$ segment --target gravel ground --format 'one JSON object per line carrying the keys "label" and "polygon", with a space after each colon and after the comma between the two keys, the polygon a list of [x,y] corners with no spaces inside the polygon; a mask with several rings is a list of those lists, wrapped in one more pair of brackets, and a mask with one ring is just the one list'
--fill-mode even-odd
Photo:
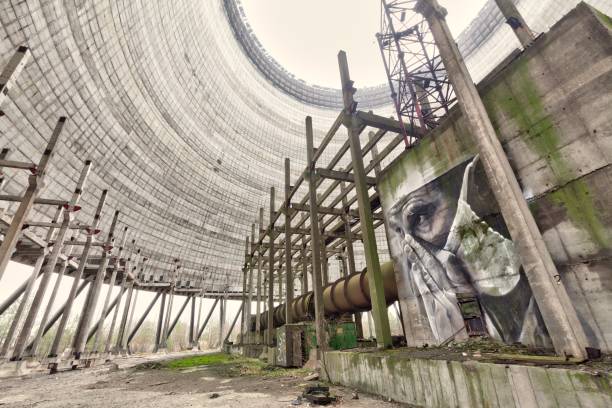
{"label": "gravel ground", "polygon": [[[132,408],[173,407],[255,407],[290,407],[307,382],[300,378],[285,376],[272,378],[256,376],[227,377],[213,367],[202,366],[182,369],[155,368],[156,364],[147,364],[148,369],[137,365],[162,360],[162,356],[152,356],[116,360],[115,364],[98,366],[90,369],[63,372],[53,375],[39,373],[24,377],[0,379],[0,407],[128,407]],[[331,387],[331,393],[339,398],[335,406],[349,407],[388,408],[402,406],[397,404],[385,402],[370,396],[359,394],[357,399],[353,399],[354,391],[341,387]],[[177,353],[164,358],[177,358]],[[308,407],[309,403],[303,402],[299,406]]]}

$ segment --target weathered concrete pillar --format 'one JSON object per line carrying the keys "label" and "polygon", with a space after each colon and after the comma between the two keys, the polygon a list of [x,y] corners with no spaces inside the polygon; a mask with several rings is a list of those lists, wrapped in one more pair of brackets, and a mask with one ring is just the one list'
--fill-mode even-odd
{"label": "weathered concrete pillar", "polygon": [[160,348],[161,343],[162,331],[164,319],[165,314],[164,313],[166,298],[167,290],[164,290],[162,295],[156,330],[156,338],[155,343],[154,352],[157,352]]}
{"label": "weathered concrete pillar", "polygon": [[[105,318],[108,313],[108,307],[112,292],[114,288],[117,275],[120,264],[121,257],[127,236],[128,227],[124,227],[122,235],[115,258],[115,262],[110,276],[106,295],[101,312],[100,317],[97,324],[99,328],[95,335],[93,344],[91,350],[93,354],[98,352],[99,339],[104,333],[104,326]],[[119,310],[118,306],[115,310]]]}
{"label": "weathered concrete pillar", "polygon": [[[66,258],[61,264],[59,272],[57,274],[55,283],[47,303],[47,306],[39,323],[38,329],[31,344],[24,352],[24,356],[29,357],[36,357],[37,350],[44,333],[45,327],[52,310],[62,279],[68,266],[68,264],[71,259],[71,254],[73,250],[73,246],[71,246],[66,252]],[[76,237],[74,236],[69,239],[73,243]]]}
{"label": "weathered concrete pillar", "polygon": [[16,80],[19,76],[30,57],[30,51],[28,47],[24,46],[19,46],[0,74],[0,108],[5,100],[9,90],[14,84]]}
{"label": "weathered concrete pillar", "polygon": [[346,277],[348,274],[348,267],[346,251],[346,246],[343,246],[342,251],[342,252],[339,256],[339,260],[341,272],[341,277]]}
{"label": "weathered concrete pillar", "polygon": [[274,263],[274,246],[275,236],[276,236],[273,222],[275,215],[275,188],[271,186],[270,195],[270,212],[269,235],[268,262],[269,271],[268,272],[268,304],[267,327],[267,347],[273,347],[274,343],[274,329],[273,322],[274,318],[273,314],[274,308]]}
{"label": "weathered concrete pillar", "polygon": [[346,196],[346,187],[344,181],[340,182],[341,192],[343,196],[342,200],[342,204],[344,211],[342,216],[342,220],[344,224],[345,230],[345,238],[348,261],[348,270],[349,274],[354,274],[356,271],[354,251],[353,242],[353,238],[351,230],[350,220],[348,212],[349,209],[348,200]]}
{"label": "weathered concrete pillar", "polygon": [[506,155],[496,134],[480,97],[445,20],[446,10],[441,7],[436,0],[420,0],[418,11],[426,17],[458,99],[460,107],[470,132],[476,142],[484,169],[511,236],[520,256],[524,270],[556,351],[559,355],[571,355],[577,358],[586,358],[587,340],[575,310],[561,281],[559,273],[547,249]]}
{"label": "weathered concrete pillar", "polygon": [[512,0],[494,0],[506,19],[506,23],[511,27],[521,44],[525,48],[529,46],[534,41],[535,37],[533,33]]}
{"label": "weathered concrete pillar", "polygon": [[378,348],[386,348],[392,346],[390,327],[387,312],[384,290],[377,249],[371,208],[362,153],[357,120],[355,114],[356,106],[353,96],[355,90],[351,81],[345,52],[341,51],[338,55],[345,111],[344,124],[347,129],[348,133],[355,183],[355,190],[358,203],[361,229],[363,238],[364,253],[368,270],[367,274],[368,278],[372,308],[372,313],[375,325],[377,344]]}
{"label": "weathered concrete pillar", "polygon": [[196,302],[196,296],[192,294],[191,299],[190,324],[189,325],[189,348],[192,349],[195,347],[195,324]]}
{"label": "weathered concrete pillar", "polygon": [[223,349],[225,327],[226,307],[226,300],[225,296],[221,298],[220,303],[220,316],[219,337],[219,343],[220,343],[219,347]]}
{"label": "weathered concrete pillar", "polygon": [[[83,247],[79,262],[77,271],[73,275],[74,280],[67,298],[64,312],[61,319],[53,342],[50,349],[48,357],[52,358],[57,357],[60,344],[62,338],[69,318],[71,313],[72,307],[77,294],[83,272],[86,266],[90,250],[93,243],[93,233],[87,235],[85,244]],[[94,232],[98,229],[100,221],[101,213],[104,207],[107,195],[107,190],[104,190],[99,200],[94,216],[93,220],[90,226],[90,231]]]}
{"label": "weathered concrete pillar", "polygon": [[170,285],[168,303],[164,326],[162,338],[160,347],[163,349],[167,349],[167,341],[171,331],[170,329],[171,327],[170,321],[172,312],[173,303],[175,295],[176,280],[180,267],[178,258],[175,262],[176,264],[171,277],[170,281]]}
{"label": "weathered concrete pillar", "polygon": [[8,352],[15,334],[21,321],[22,314],[29,302],[31,293],[34,287],[35,282],[46,256],[48,252],[48,248],[45,248],[36,260],[32,273],[28,279],[26,287],[21,301],[12,320],[8,331],[5,337],[0,353],[0,357],[6,356]]}
{"label": "weathered concrete pillar", "polygon": [[205,320],[200,328],[199,328],[196,339],[196,342],[198,342],[202,335],[214,311],[216,306],[219,302],[220,298],[216,298]]}
{"label": "weathered concrete pillar", "polygon": [[250,325],[252,313],[253,289],[254,257],[250,254],[254,254],[255,246],[255,225],[254,222],[251,226],[251,230],[250,253],[248,259],[248,263],[249,273],[247,285],[248,287],[248,295],[246,309],[242,311],[244,315],[246,312],[245,327],[244,331],[247,338],[247,343],[252,344],[254,341],[253,334],[250,330]]}
{"label": "weathered concrete pillar", "polygon": [[306,294],[309,290],[308,277],[308,266],[307,253],[307,249],[305,241],[305,235],[302,235],[302,242],[300,258],[301,258],[302,273],[301,290],[302,295]]}
{"label": "weathered concrete pillar", "polygon": [[66,234],[74,213],[79,209],[78,204],[84,187],[91,168],[91,161],[86,161],[75,190],[67,207],[63,213],[63,218],[55,238],[55,242],[44,269],[42,277],[22,329],[16,343],[11,360],[21,360],[23,356],[25,347],[36,319],[50,280],[64,245]]}
{"label": "weathered concrete pillar", "polygon": [[145,311],[141,317],[137,322],[130,332],[126,339],[124,349],[129,350],[129,344],[136,334],[139,329],[154,306],[162,294],[161,292],[157,292],[154,298],[147,307]]}
{"label": "weathered concrete pillar", "polygon": [[[257,257],[257,293],[256,316],[256,343],[259,344],[261,343],[261,320],[260,315],[263,309],[261,303],[265,293],[265,291],[262,291],[262,250],[260,245],[259,247]],[[259,237],[261,237],[264,230],[263,223],[263,209],[261,206],[259,209]],[[263,245],[263,239],[262,242]]]}
{"label": "weathered concrete pillar", "polygon": [[[248,266],[249,262],[248,258],[249,256],[250,238],[251,237],[247,236],[245,242],[245,249],[243,269],[243,289],[241,299],[242,304],[246,304],[247,299],[248,271]],[[247,331],[246,329],[246,324],[245,313],[241,313],[241,322],[239,331],[240,335],[240,343],[245,343],[245,339]]]}
{"label": "weathered concrete pillar", "polygon": [[313,285],[315,308],[315,326],[317,345],[317,349],[316,354],[317,360],[321,360],[321,352],[327,350],[327,340],[325,319],[324,312],[321,269],[321,244],[317,198],[314,153],[314,146],[312,122],[312,118],[308,116],[305,121],[306,129],[307,153],[307,165],[306,180],[308,184],[308,190],[310,214],[311,240],[310,242],[311,248],[312,281]]}
{"label": "weathered concrete pillar", "polygon": [[[1,279],[11,258],[27,217],[34,204],[35,199],[42,184],[44,179],[47,167],[56,144],[62,131],[67,117],[61,117],[58,121],[55,127],[48,143],[37,166],[29,170],[33,173],[28,178],[28,186],[15,213],[0,245],[0,279]],[[0,92],[0,98],[3,98],[4,94]],[[44,281],[41,281],[40,287]]]}
{"label": "weathered concrete pillar", "polygon": [[114,242],[114,232],[118,219],[119,211],[115,211],[107,236],[96,275],[89,290],[87,300],[83,306],[76,332],[73,340],[72,351],[75,358],[79,359],[86,346],[88,332],[98,301],[99,296],[104,280],[106,274],[110,256],[110,251]]}
{"label": "weathered concrete pillar", "polygon": [[[30,300],[30,296],[35,284],[35,282],[40,273],[45,259],[49,253],[49,245],[48,247],[43,248],[35,263],[32,273],[29,278],[25,283],[24,293],[21,301],[14,316],[8,331],[5,337],[0,353],[0,357],[6,356],[14,336],[21,321],[21,316],[28,305]],[[63,207],[59,206],[52,220],[52,224],[57,223],[63,212]],[[47,231],[45,242],[50,242],[53,236],[54,227],[50,227]]]}
{"label": "weathered concrete pillar", "polygon": [[134,261],[132,261],[133,251],[135,247],[135,240],[132,240],[132,249],[128,258],[125,263],[124,272],[124,282],[129,276],[130,272],[133,272],[133,280],[128,285],[126,299],[121,321],[119,327],[114,350],[114,353],[125,352],[127,347],[126,338],[131,325],[135,307],[136,308],[138,291],[134,297],[134,302],[132,303],[134,288],[138,265],[140,258],[140,249],[137,250]]}

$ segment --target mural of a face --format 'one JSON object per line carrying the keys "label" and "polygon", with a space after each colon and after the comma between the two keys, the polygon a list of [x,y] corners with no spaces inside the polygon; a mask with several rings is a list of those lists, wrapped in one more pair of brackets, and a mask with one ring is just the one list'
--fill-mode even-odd
{"label": "mural of a face", "polygon": [[[537,345],[547,345],[546,336],[528,284],[524,276],[512,241],[491,227],[482,218],[493,216],[499,212],[483,175],[474,176],[479,160],[475,158],[416,190],[408,192],[393,204],[387,213],[391,253],[398,268],[406,279],[419,303],[419,309],[426,313],[432,335],[439,343],[452,338],[459,339],[466,337],[465,323],[457,301],[457,293],[475,295],[479,300],[484,312],[487,330],[492,337],[509,342],[520,341]],[[471,207],[478,209],[484,216],[479,216]],[[490,223],[500,224],[492,217]]]}

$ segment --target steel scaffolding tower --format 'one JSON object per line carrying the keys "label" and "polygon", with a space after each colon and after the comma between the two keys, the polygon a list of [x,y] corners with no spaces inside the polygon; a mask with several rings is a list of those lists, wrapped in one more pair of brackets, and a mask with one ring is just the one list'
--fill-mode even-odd
{"label": "steel scaffolding tower", "polygon": [[414,127],[429,129],[436,127],[442,117],[446,115],[456,99],[453,89],[426,20],[421,14],[415,11],[419,0],[381,0],[381,32],[376,35],[387,75],[393,101],[397,115],[401,122],[409,125],[408,129],[404,128],[404,141],[407,148],[416,141]]}

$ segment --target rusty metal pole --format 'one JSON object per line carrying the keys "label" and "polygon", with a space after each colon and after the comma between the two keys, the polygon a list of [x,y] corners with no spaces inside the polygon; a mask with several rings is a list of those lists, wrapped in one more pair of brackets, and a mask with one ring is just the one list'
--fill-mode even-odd
{"label": "rusty metal pole", "polygon": [[357,120],[355,113],[356,109],[356,104],[353,98],[354,91],[353,82],[350,77],[345,51],[340,51],[338,56],[344,104],[344,126],[347,128],[355,182],[355,189],[357,197],[361,227],[363,238],[364,253],[368,270],[368,279],[372,304],[372,313],[375,325],[377,344],[378,348],[387,348],[392,346],[391,334],[378,255],[371,208],[362,153]]}
{"label": "rusty metal pole", "polygon": [[317,361],[321,361],[322,351],[327,350],[327,338],[324,312],[321,269],[321,244],[317,199],[314,153],[314,140],[312,124],[312,119],[309,115],[305,120],[306,130],[307,154],[307,166],[306,179],[308,183],[308,190],[310,213],[311,239],[311,255],[312,277],[315,306],[315,325],[317,345],[316,354]]}

